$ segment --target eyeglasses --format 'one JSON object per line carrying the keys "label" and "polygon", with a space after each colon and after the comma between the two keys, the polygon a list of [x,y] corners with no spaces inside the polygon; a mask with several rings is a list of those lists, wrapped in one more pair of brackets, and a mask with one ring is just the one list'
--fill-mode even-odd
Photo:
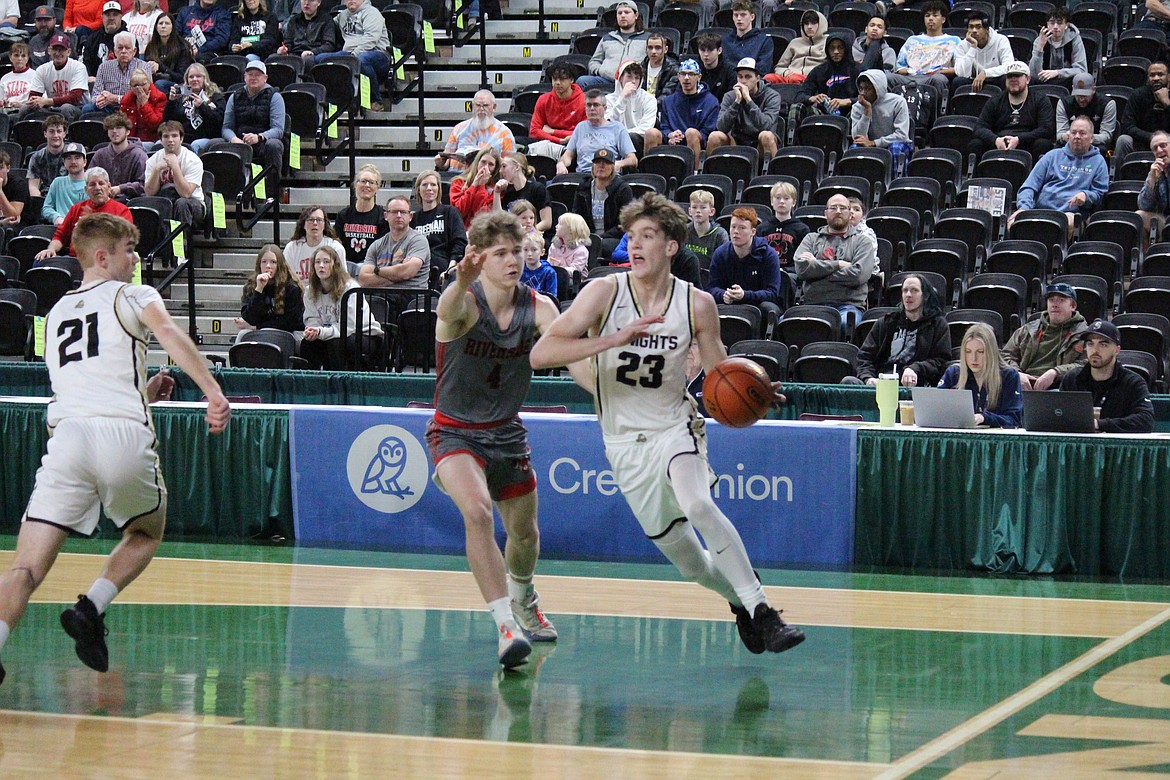
{"label": "eyeglasses", "polygon": [[849,211],[850,207],[848,206],[837,205],[833,206],[826,206],[826,211],[838,211],[845,212]]}
{"label": "eyeglasses", "polygon": [[374,180],[368,179],[360,179],[355,183],[363,185],[378,186],[379,182]]}
{"label": "eyeglasses", "polygon": [[325,221],[322,217],[310,217],[305,220],[305,224],[319,224]]}
{"label": "eyeglasses", "polygon": [[476,108],[488,109],[492,108],[493,104],[491,103],[481,103],[477,102],[472,104]]}
{"label": "eyeglasses", "polygon": [[392,209],[386,208],[385,213],[396,216],[400,216],[410,214],[409,210],[396,209]]}

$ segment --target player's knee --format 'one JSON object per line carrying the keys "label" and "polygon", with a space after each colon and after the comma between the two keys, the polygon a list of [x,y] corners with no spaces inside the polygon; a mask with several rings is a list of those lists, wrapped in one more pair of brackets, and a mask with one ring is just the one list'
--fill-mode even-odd
{"label": "player's knee", "polygon": [[468,531],[482,531],[485,527],[491,529],[494,525],[494,519],[493,508],[490,502],[478,502],[465,508],[463,514],[465,526]]}

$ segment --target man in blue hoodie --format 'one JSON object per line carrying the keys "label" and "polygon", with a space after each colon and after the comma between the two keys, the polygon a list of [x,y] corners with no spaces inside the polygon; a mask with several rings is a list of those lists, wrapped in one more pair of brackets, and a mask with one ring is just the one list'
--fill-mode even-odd
{"label": "man in blue hoodie", "polygon": [[207,63],[225,50],[229,41],[231,29],[231,18],[228,10],[217,4],[216,0],[199,0],[195,3],[182,8],[179,12],[176,23],[177,32],[186,40],[191,48],[193,57],[201,62]]}
{"label": "man in blue hoodie", "polygon": [[765,238],[755,236],[759,218],[753,207],[739,207],[734,210],[731,216],[729,235],[731,240],[717,248],[711,258],[709,282],[707,290],[720,304],[751,304],[760,308],[765,315],[764,321],[775,321],[783,311],[783,275],[780,269],[778,255]]}
{"label": "man in blue hoodie", "polygon": [[723,38],[723,54],[731,62],[738,62],[746,57],[755,60],[760,71],[764,73],[771,72],[774,62],[774,48],[772,39],[760,29],[755,27],[756,9],[752,0],[735,0],[731,7],[734,31],[726,33]]}
{"label": "man in blue hoodie", "polygon": [[663,99],[661,105],[659,127],[648,130],[644,137],[644,150],[664,143],[674,145],[685,144],[693,151],[696,172],[700,163],[700,153],[706,146],[709,135],[715,130],[720,106],[720,102],[701,81],[701,68],[696,60],[688,59],[679,66],[678,75],[679,89]]}
{"label": "man in blue hoodie", "polygon": [[1109,186],[1108,164],[1092,142],[1093,126],[1087,117],[1076,117],[1071,121],[1066,146],[1047,152],[1035,166],[1017,194],[1017,210],[1009,218],[1009,226],[1020,211],[1033,208],[1052,209],[1064,212],[1068,215],[1070,240],[1077,214],[1087,214],[1100,204]]}

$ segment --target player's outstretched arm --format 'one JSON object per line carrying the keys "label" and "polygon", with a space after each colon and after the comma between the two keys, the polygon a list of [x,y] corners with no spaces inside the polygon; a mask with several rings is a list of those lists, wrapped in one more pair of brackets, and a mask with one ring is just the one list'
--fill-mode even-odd
{"label": "player's outstretched arm", "polygon": [[580,338],[591,329],[600,326],[603,314],[613,298],[615,281],[611,277],[592,282],[584,287],[568,310],[560,315],[549,327],[530,353],[530,361],[533,368],[538,369],[566,366],[589,358],[607,349],[628,344],[644,333],[649,325],[663,321],[662,315],[649,315],[634,321],[618,332],[604,336]]}
{"label": "player's outstretched arm", "polygon": [[441,342],[447,342],[455,339],[462,335],[473,325],[478,314],[472,298],[468,293],[471,285],[479,276],[487,256],[486,251],[481,251],[469,244],[463,257],[455,267],[454,280],[443,292],[440,298],[436,312],[438,321],[436,329],[436,339]]}
{"label": "player's outstretched arm", "polygon": [[143,309],[142,320],[153,333],[170,356],[196,383],[208,400],[208,408],[206,417],[210,432],[219,433],[225,429],[230,418],[230,407],[220,387],[211,374],[204,359],[185,332],[179,328],[161,303],[154,302]]}
{"label": "player's outstretched arm", "polygon": [[[538,330],[542,334],[548,331],[553,322],[561,315],[557,307],[550,299],[542,295],[536,295],[536,322]],[[588,361],[583,360],[569,364],[567,368],[571,377],[578,385],[592,394],[594,390],[592,377]]]}

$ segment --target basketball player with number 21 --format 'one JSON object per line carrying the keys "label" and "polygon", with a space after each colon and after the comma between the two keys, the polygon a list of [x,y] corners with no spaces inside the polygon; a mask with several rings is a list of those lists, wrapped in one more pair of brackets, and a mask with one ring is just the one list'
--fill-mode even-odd
{"label": "basketball player with number 21", "polygon": [[146,382],[146,344],[151,333],[208,398],[206,418],[211,433],[223,432],[230,418],[230,406],[194,344],[172,319],[155,288],[131,284],[139,232],[130,222],[114,215],[97,213],[79,219],[72,241],[84,273],[81,287],[64,295],[46,316],[45,359],[54,396],[47,408],[47,421],[51,434],[19,532],[14,561],[0,579],[0,649],[23,614],[32,594],[45,578],[70,532],[89,536],[97,528],[100,504],[122,533],[122,540],[108,556],[103,572],[77,603],[60,614],[61,625],[74,642],[78,659],[94,670],[106,672],[109,662],[103,613],[115,596],[145,570],[161,543],[166,519],[167,493],[159,465],[149,403],[167,398],[175,382],[163,372]]}
{"label": "basketball player with number 21", "polygon": [[[708,374],[721,373],[728,356],[721,342],[715,299],[670,274],[670,259],[686,239],[687,216],[674,204],[659,194],[648,194],[623,208],[620,223],[628,238],[630,272],[593,280],[584,286],[572,305],[549,326],[529,355],[535,369],[564,366],[593,357],[593,391],[608,458],[622,492],[644,532],[685,577],[715,591],[729,602],[743,644],[753,653],[782,652],[800,644],[806,638],[800,629],[785,623],[767,601],[738,532],[710,495],[710,472],[706,451],[705,422],[688,394],[685,363],[693,340],[698,344],[701,363]],[[778,385],[772,389],[780,401]]]}

